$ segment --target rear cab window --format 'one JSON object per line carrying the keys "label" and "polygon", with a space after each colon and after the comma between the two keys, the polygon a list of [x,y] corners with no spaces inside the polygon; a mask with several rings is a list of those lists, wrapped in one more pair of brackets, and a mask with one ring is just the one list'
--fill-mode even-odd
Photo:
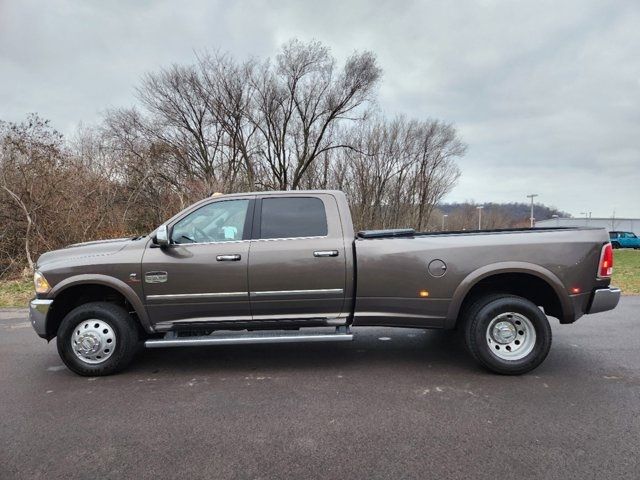
{"label": "rear cab window", "polygon": [[324,204],[321,199],[314,197],[275,197],[273,198],[263,198],[260,215],[260,229],[257,238],[266,239],[312,237],[322,237],[328,234],[327,218]]}

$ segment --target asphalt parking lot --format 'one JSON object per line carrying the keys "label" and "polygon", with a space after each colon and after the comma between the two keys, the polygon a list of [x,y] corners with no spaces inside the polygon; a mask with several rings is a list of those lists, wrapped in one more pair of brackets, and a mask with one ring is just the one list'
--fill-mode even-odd
{"label": "asphalt parking lot", "polygon": [[581,318],[575,325],[563,326],[553,323],[554,343],[546,363],[524,377],[499,377],[477,368],[451,334],[404,329],[363,329],[353,343],[243,346],[144,351],[128,371],[112,377],[82,378],[64,368],[54,346],[38,338],[27,322],[24,310],[0,310],[0,478],[162,479],[229,478],[390,478],[563,478],[640,478],[640,297],[624,297],[615,311]]}

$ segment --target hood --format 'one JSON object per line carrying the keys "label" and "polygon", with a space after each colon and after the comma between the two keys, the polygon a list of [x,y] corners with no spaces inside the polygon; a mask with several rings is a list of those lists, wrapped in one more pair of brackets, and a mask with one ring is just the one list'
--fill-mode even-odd
{"label": "hood", "polygon": [[41,255],[37,262],[37,268],[60,262],[74,262],[78,260],[87,259],[94,257],[107,256],[117,253],[131,243],[136,238],[120,238],[107,240],[95,241],[73,244],[61,249],[48,252]]}

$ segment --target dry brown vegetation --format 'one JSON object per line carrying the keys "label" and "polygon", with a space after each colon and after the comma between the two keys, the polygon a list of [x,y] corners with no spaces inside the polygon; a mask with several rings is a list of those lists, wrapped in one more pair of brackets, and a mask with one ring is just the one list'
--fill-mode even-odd
{"label": "dry brown vegetation", "polygon": [[64,139],[48,122],[33,114],[20,123],[0,122],[0,277],[31,269],[40,252],[76,242],[99,238],[146,233],[189,204],[215,191],[224,192],[277,189],[338,188],[349,194],[356,228],[390,228],[410,225],[418,229],[439,228],[440,218],[432,212],[439,201],[455,185],[460,173],[454,160],[466,151],[453,125],[431,119],[385,118],[376,110],[375,99],[382,72],[371,52],[354,53],[341,66],[322,43],[291,40],[274,59],[241,61],[223,54],[202,54],[190,65],[174,65],[147,75],[138,87],[138,106],[111,110],[97,127],[79,129],[71,139]]}

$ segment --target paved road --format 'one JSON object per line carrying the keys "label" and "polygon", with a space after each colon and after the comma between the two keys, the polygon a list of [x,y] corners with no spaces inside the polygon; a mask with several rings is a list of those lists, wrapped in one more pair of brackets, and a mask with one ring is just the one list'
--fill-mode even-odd
{"label": "paved road", "polygon": [[472,478],[476,479],[525,478],[640,478],[640,297],[625,297],[616,311],[581,318],[573,327],[554,324],[554,344],[546,362],[533,373],[520,377],[500,377],[478,369],[450,334],[403,329],[364,329],[352,344],[245,346],[145,351],[125,374],[101,378],[80,378],[62,367],[54,346],[39,339],[27,324],[23,310],[0,312],[0,479],[107,478],[165,479],[228,478],[367,478]]}

